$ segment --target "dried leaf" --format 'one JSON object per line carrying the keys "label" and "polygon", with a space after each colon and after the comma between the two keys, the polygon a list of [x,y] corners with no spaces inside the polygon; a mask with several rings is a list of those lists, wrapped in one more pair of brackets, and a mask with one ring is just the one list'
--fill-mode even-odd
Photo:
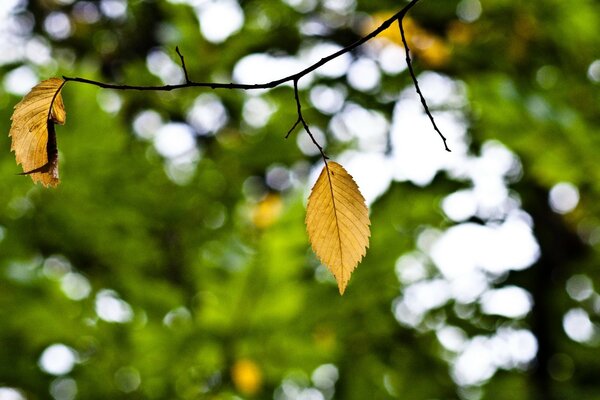
{"label": "dried leaf", "polygon": [[11,150],[15,152],[17,164],[21,164],[25,175],[30,175],[34,182],[40,182],[45,186],[55,186],[59,183],[58,174],[58,154],[54,123],[64,124],[66,120],[66,113],[60,91],[65,81],[58,78],[51,78],[38,84],[17,104],[11,118],[12,122],[9,134],[12,138]]}
{"label": "dried leaf", "polygon": [[306,224],[309,237],[313,250],[321,261],[332,273],[337,281],[340,294],[344,292],[351,274],[366,252],[369,243],[370,231],[370,222],[365,201],[355,181],[340,164],[333,162],[328,162],[322,171],[310,194],[307,207]]}

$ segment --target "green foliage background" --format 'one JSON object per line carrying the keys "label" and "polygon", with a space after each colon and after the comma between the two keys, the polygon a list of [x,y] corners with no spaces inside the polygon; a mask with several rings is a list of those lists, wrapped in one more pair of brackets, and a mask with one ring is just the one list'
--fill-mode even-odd
{"label": "green foliage background", "polygon": [[[372,236],[369,253],[354,274],[344,297],[339,297],[335,284],[310,251],[303,222],[309,166],[320,161],[301,152],[293,139],[282,139],[296,117],[292,89],[283,86],[261,95],[277,109],[265,127],[255,129],[243,121],[242,108],[248,93],[216,90],[229,115],[228,124],[215,134],[195,137],[202,154],[189,180],[179,185],[167,175],[168,164],[147,140],[134,134],[133,123],[140,110],[156,110],[165,121],[182,121],[200,90],[187,90],[170,93],[119,92],[122,105],[117,113],[105,113],[98,103],[99,88],[69,82],[63,91],[68,124],[57,128],[62,182],[56,190],[45,190],[18,174],[7,136],[12,108],[20,98],[0,87],[0,149],[0,357],[0,387],[17,389],[26,399],[73,398],[73,381],[80,399],[292,399],[600,399],[598,326],[591,340],[579,344],[567,337],[561,321],[572,307],[586,310],[595,325],[598,319],[600,296],[595,292],[580,303],[569,296],[564,285],[574,275],[584,275],[598,283],[599,177],[597,162],[600,90],[588,70],[599,54],[600,4],[591,0],[484,1],[481,17],[472,23],[460,22],[456,12],[458,1],[422,0],[409,15],[416,24],[450,48],[449,58],[433,64],[415,52],[415,69],[433,71],[463,82],[466,89],[469,151],[477,156],[488,139],[501,142],[520,158],[523,174],[510,188],[532,219],[542,257],[529,269],[504,275],[495,285],[519,285],[532,295],[534,307],[524,319],[484,315],[476,305],[470,317],[458,317],[451,302],[429,312],[423,324],[413,328],[397,322],[391,307],[404,291],[394,269],[397,258],[415,250],[417,237],[425,228],[445,229],[455,224],[442,213],[441,199],[470,183],[441,173],[425,187],[397,181],[371,206]],[[306,43],[325,40],[345,46],[357,38],[365,18],[397,11],[404,3],[374,0],[347,2],[348,8],[335,15],[325,2],[296,2],[315,5],[302,12],[283,1],[240,1],[246,20],[242,29],[220,45],[203,39],[191,6],[152,0],[129,2],[125,19],[102,18],[93,23],[72,22],[75,29],[67,39],[53,39],[44,29],[44,19],[54,11],[71,15],[79,1],[27,1],[15,11],[33,29],[21,35],[40,38],[51,47],[53,63],[38,66],[26,60],[0,65],[2,75],[29,64],[41,78],[64,75],[135,84],[156,84],[160,80],[148,71],[145,58],[152,49],[160,48],[178,62],[174,47],[182,49],[192,79],[199,81],[227,81],[237,61],[250,53],[296,54]],[[518,368],[499,370],[491,378],[473,386],[460,386],[451,378],[452,354],[439,343],[431,321],[443,318],[470,335],[489,335],[506,326],[529,329],[538,341],[538,359]],[[317,78],[316,83],[345,86],[348,99],[391,118],[394,103],[384,100],[411,85],[407,72],[383,76],[378,90],[365,94],[350,87],[344,78]],[[55,376],[40,369],[39,358],[47,347],[60,342],[77,352],[75,367],[65,376]],[[581,201],[573,212],[560,216],[548,206],[548,190],[563,180],[578,187]],[[99,292],[124,300],[132,310],[132,320],[121,323],[105,321],[96,312]],[[330,118],[311,106],[307,90],[301,91],[308,121],[326,131],[331,157],[354,145],[338,141],[326,128]],[[282,191],[267,187],[264,174],[274,164],[293,170],[296,184]],[[82,278],[90,284],[90,295],[75,301],[64,291],[66,275]],[[322,37],[303,36],[298,26],[309,18],[332,24]],[[335,365],[338,377],[332,387],[310,377],[321,365]],[[242,359],[255,367],[244,371],[259,382],[249,389],[232,372]],[[468,33],[464,42],[452,38],[457,25]],[[490,223],[474,217],[471,223]],[[430,264],[432,277],[440,274]]]}

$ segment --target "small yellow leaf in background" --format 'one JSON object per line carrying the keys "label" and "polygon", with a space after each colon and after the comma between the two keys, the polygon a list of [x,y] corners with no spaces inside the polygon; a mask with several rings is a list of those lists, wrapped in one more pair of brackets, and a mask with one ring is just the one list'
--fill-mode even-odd
{"label": "small yellow leaf in background", "polygon": [[12,122],[9,134],[12,138],[11,150],[15,152],[17,164],[22,164],[23,174],[31,175],[34,182],[40,182],[45,186],[55,186],[59,183],[58,174],[58,152],[54,127],[55,123],[64,124],[66,119],[66,113],[60,91],[65,81],[57,78],[51,78],[38,84],[17,104],[11,118]]}
{"label": "small yellow leaf in background", "polygon": [[252,220],[255,226],[262,229],[267,228],[277,222],[283,210],[283,203],[280,196],[276,194],[269,194],[256,205],[252,212]]}
{"label": "small yellow leaf in background", "polygon": [[240,359],[235,362],[231,370],[231,378],[237,390],[243,394],[249,396],[256,394],[260,389],[262,385],[262,373],[258,365],[253,361],[249,359]]}
{"label": "small yellow leaf in background", "polygon": [[344,292],[351,274],[364,255],[369,244],[370,230],[370,223],[367,209],[364,198],[354,180],[340,164],[329,161],[322,171],[310,194],[307,207],[306,224],[308,233],[312,248],[320,260],[332,273],[337,281],[340,294]]}

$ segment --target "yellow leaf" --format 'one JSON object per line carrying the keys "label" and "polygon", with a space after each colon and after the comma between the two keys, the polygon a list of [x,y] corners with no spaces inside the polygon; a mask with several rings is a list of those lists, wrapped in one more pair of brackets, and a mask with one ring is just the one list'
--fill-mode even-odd
{"label": "yellow leaf", "polygon": [[9,134],[12,138],[11,150],[15,152],[17,164],[21,164],[25,175],[30,175],[34,182],[40,182],[45,186],[55,186],[59,183],[58,174],[58,152],[54,127],[55,123],[64,124],[66,120],[66,113],[60,92],[65,81],[58,78],[51,78],[38,84],[17,104],[11,118],[12,122]]}
{"label": "yellow leaf", "polygon": [[239,391],[244,394],[250,396],[255,394],[260,390],[262,383],[262,373],[258,365],[253,361],[249,359],[242,359],[237,361],[236,361],[231,370],[231,377],[234,384]]}
{"label": "yellow leaf", "polygon": [[277,222],[283,210],[283,203],[280,196],[275,194],[268,194],[265,198],[258,203],[253,210],[252,217],[253,222],[256,227],[263,229],[267,228]]}
{"label": "yellow leaf", "polygon": [[313,250],[321,261],[332,273],[337,281],[340,294],[344,292],[351,274],[366,252],[369,243],[370,231],[370,222],[365,201],[354,180],[340,164],[333,162],[328,162],[322,171],[310,194],[307,207],[306,224],[309,237]]}

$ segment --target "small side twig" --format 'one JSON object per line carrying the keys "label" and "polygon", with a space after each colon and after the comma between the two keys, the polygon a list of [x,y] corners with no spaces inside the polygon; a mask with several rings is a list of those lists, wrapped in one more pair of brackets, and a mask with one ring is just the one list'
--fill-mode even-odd
{"label": "small side twig", "polygon": [[405,32],[403,26],[403,18],[398,18],[398,23],[400,30],[402,40],[405,51],[406,56],[406,60],[409,72],[414,84],[417,93],[424,108],[425,112],[429,118],[432,124],[434,129],[439,135],[443,142],[446,151],[451,152],[447,144],[447,140],[438,127],[423,95],[420,88],[412,65],[412,61],[410,55],[410,50],[405,36]]}
{"label": "small side twig", "polygon": [[185,63],[184,57],[180,51],[178,46],[176,46],[175,50],[179,57],[181,62],[181,66],[183,70],[185,78],[185,83],[188,84],[191,82],[189,78]]}
{"label": "small side twig", "polygon": [[287,139],[297,126],[301,124],[313,143],[318,149],[326,166],[327,166],[327,161],[329,157],[325,154],[322,146],[318,142],[311,131],[302,113],[302,108],[300,99],[299,94],[298,83],[298,79],[294,79],[293,82],[294,94],[296,105],[298,118],[292,127],[287,133],[286,138]]}
{"label": "small side twig", "polygon": [[293,125],[286,134],[285,139],[288,139],[291,134],[295,129],[301,122],[300,118],[298,118]]}

